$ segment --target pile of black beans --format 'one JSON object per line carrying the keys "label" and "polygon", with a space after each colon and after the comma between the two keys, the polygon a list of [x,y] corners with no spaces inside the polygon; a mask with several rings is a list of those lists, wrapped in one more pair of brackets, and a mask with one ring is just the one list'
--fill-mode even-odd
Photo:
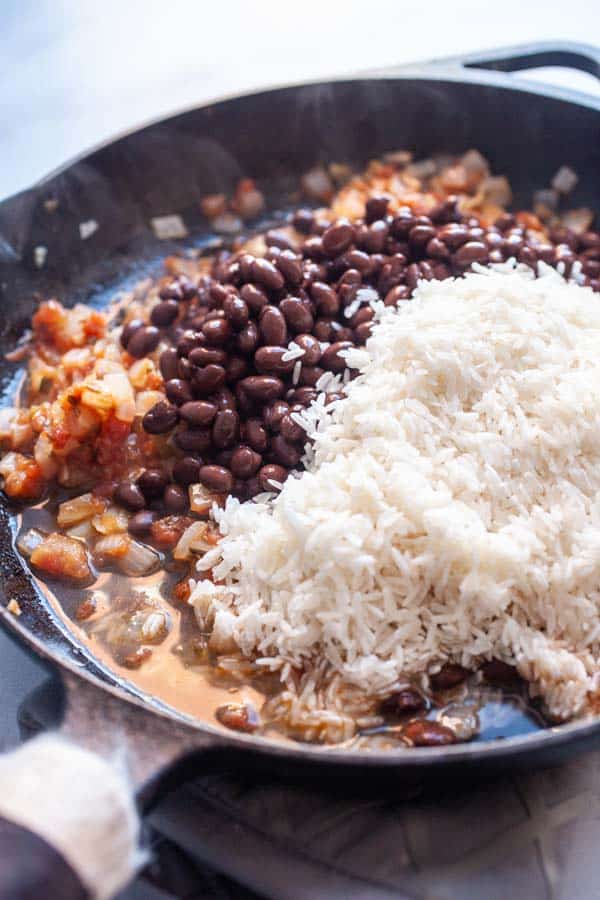
{"label": "pile of black beans", "polygon": [[[165,382],[166,400],[155,405],[143,418],[143,428],[152,435],[170,434],[180,454],[173,467],[172,478],[150,469],[134,484],[119,484],[114,498],[129,509],[139,511],[161,498],[167,513],[185,513],[188,508],[188,485],[199,482],[212,492],[248,499],[285,481],[290,472],[300,466],[306,434],[291,414],[304,408],[318,395],[315,386],[323,372],[342,373],[346,365],[339,352],[353,345],[363,345],[370,334],[373,311],[368,303],[345,315],[361,287],[372,286],[389,306],[410,297],[419,280],[443,279],[465,273],[473,263],[499,263],[513,257],[534,268],[541,259],[568,276],[578,260],[580,277],[596,291],[600,290],[600,234],[589,232],[579,235],[560,227],[552,229],[543,242],[506,212],[491,226],[483,226],[477,218],[461,215],[455,197],[443,201],[426,216],[416,216],[407,208],[390,215],[386,196],[369,198],[362,222],[328,221],[302,209],[290,221],[302,239],[293,241],[282,228],[266,232],[267,255],[258,258],[244,251],[216,254],[210,274],[200,276],[196,283],[180,275],[163,287],[148,324],[134,320],[122,331],[122,345],[137,359],[152,353],[163,339],[171,345],[160,354],[160,369]],[[296,384],[293,377],[296,360],[283,360],[291,339],[305,351]]]}

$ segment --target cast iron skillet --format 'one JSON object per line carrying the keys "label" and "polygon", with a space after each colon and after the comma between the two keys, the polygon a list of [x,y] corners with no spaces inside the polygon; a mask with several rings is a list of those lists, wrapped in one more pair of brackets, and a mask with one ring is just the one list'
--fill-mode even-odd
{"label": "cast iron skillet", "polygon": [[[303,172],[318,162],[345,161],[359,165],[386,151],[407,147],[418,157],[476,147],[490,160],[494,170],[509,175],[517,205],[528,205],[533,189],[545,186],[561,164],[569,164],[580,176],[572,204],[600,208],[600,100],[591,96],[515,80],[504,73],[539,66],[568,66],[600,76],[600,50],[577,44],[541,44],[493,51],[460,60],[449,60],[321,83],[281,88],[230,99],[179,114],[129,134],[73,161],[31,189],[0,203],[0,353],[12,349],[40,298],[55,295],[67,302],[94,302],[176,247],[154,237],[149,223],[155,216],[180,213],[195,244],[201,243],[203,223],[197,205],[203,194],[230,190],[241,175],[256,177],[275,210]],[[65,730],[93,749],[104,753],[117,742],[127,749],[136,785],[147,800],[162,775],[181,777],[187,767],[200,772],[215,764],[266,770],[270,772],[337,775],[357,772],[419,778],[435,770],[470,766],[485,769],[552,761],[600,739],[600,721],[567,725],[531,735],[481,743],[383,753],[352,753],[301,745],[283,746],[198,723],[136,690],[98,663],[72,636],[36,592],[12,546],[6,509],[0,510],[0,617],[7,630],[59,673],[65,686]],[[2,388],[8,389],[17,367],[1,362]],[[9,599],[17,599],[24,614],[17,619],[4,608]],[[94,222],[99,226],[89,238],[82,239],[80,224]],[[37,269],[40,259],[39,247],[46,248],[45,265]]]}

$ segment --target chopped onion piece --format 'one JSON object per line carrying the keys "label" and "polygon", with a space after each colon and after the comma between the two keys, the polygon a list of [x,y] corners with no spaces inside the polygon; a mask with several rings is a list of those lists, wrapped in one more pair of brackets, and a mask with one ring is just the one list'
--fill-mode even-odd
{"label": "chopped onion piece", "polygon": [[110,535],[120,533],[127,531],[128,523],[128,518],[124,511],[116,507],[111,506],[100,514],[95,516],[92,521],[92,525],[96,531],[104,535]]}
{"label": "chopped onion piece", "polygon": [[174,559],[185,559],[192,553],[204,553],[209,550],[214,548],[215,544],[214,537],[207,522],[195,522],[185,530],[175,548],[173,552]]}
{"label": "chopped onion piece", "polygon": [[197,515],[203,516],[208,515],[215,498],[207,490],[202,484],[194,484],[189,486],[189,498],[190,510]]}
{"label": "chopped onion piece", "polygon": [[564,212],[561,217],[562,223],[568,228],[577,234],[582,234],[590,229],[594,218],[594,212],[588,208],[582,207]]}
{"label": "chopped onion piece", "polygon": [[569,166],[562,166],[555,174],[551,182],[553,188],[560,193],[567,194],[571,192],[575,187],[579,179],[576,173]]}
{"label": "chopped onion piece", "polygon": [[57,523],[61,528],[65,528],[96,516],[104,510],[105,502],[99,498],[94,496],[90,493],[86,493],[59,504],[57,519]]}
{"label": "chopped onion piece", "polygon": [[42,533],[35,529],[29,529],[27,532],[21,533],[17,539],[17,547],[20,553],[27,558],[32,554],[36,547],[42,543],[45,537]]}
{"label": "chopped onion piece", "polygon": [[128,538],[128,545],[127,552],[117,560],[119,567],[124,574],[131,577],[141,577],[152,573],[158,568],[160,561],[160,555],[150,547]]}
{"label": "chopped onion piece", "polygon": [[101,559],[105,557],[112,559],[118,559],[125,556],[128,553],[130,540],[128,536],[121,534],[110,534],[98,540],[95,546],[95,555]]}

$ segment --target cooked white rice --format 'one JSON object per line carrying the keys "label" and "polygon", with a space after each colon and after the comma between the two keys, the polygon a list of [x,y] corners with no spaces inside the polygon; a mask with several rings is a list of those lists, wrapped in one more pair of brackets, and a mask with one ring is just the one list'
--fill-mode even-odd
{"label": "cooked white rice", "polygon": [[492,656],[516,665],[544,699],[552,715],[567,718],[581,711],[589,692],[595,689],[600,637],[600,306],[591,290],[568,284],[546,266],[537,281],[529,271],[481,271],[461,279],[421,283],[413,299],[397,310],[379,309],[379,322],[365,350],[351,349],[349,357],[362,374],[347,386],[347,398],[334,404],[332,414],[317,401],[305,416],[314,443],[307,472],[287,480],[280,495],[244,505],[230,497],[224,510],[215,511],[224,538],[198,564],[226,584],[199,581],[191,598],[205,617],[207,601],[213,604],[216,630],[265,666],[285,671],[319,660],[370,695],[385,692],[407,677],[434,670],[447,659],[472,667]]}

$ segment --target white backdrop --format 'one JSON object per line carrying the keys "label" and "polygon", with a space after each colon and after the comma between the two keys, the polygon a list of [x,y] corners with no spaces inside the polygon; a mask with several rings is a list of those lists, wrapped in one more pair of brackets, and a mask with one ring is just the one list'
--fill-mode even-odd
{"label": "white backdrop", "polygon": [[[451,2],[404,0],[305,0],[298,4],[271,0],[35,0],[2,0],[0,38],[0,197],[14,193],[70,157],[117,132],[182,107],[252,87],[421,60],[468,51],[535,40],[560,39],[600,43],[600,17],[597,0],[508,0],[493,4],[487,0],[455,0]],[[589,75],[551,73],[554,80],[598,92],[598,83]]]}

